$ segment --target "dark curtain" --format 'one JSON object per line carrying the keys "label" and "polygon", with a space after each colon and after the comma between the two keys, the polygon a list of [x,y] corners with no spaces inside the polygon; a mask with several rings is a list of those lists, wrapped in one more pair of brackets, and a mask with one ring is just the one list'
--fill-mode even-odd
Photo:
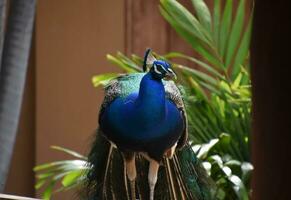
{"label": "dark curtain", "polygon": [[290,110],[291,101],[290,94],[291,90],[290,75],[291,67],[290,60],[291,14],[291,10],[290,1],[286,1],[256,0],[255,7],[251,48],[252,79],[253,89],[253,111],[252,156],[254,167],[254,173],[252,179],[253,199],[258,200],[286,200],[291,198],[290,182],[291,178],[290,172],[291,166],[291,141],[290,137],[291,133],[291,108]]}
{"label": "dark curtain", "polygon": [[[3,191],[9,168],[16,136],[20,112],[27,67],[34,21],[35,9],[36,0],[10,0],[9,9],[7,20],[3,20],[5,7],[3,7],[1,15],[2,16],[1,23],[1,33],[3,33],[3,22],[7,22],[5,33],[1,63],[0,86],[0,192]],[[0,5],[4,5],[5,1],[1,1]],[[3,34],[1,34],[2,38]]]}
{"label": "dark curtain", "polygon": [[[5,24],[6,4],[6,0],[0,0],[0,64],[1,62],[2,55],[3,45],[4,36]],[[0,65],[0,73],[1,71],[1,63]]]}

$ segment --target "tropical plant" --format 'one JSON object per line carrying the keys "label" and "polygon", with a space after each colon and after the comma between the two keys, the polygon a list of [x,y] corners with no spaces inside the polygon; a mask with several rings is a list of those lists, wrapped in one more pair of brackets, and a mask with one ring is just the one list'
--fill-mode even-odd
{"label": "tropical plant", "polygon": [[[45,186],[42,194],[42,198],[46,200],[51,198],[52,194],[57,192],[64,191],[74,188],[76,188],[82,184],[86,176],[86,172],[90,166],[87,162],[87,158],[84,156],[76,152],[62,147],[56,146],[51,146],[52,149],[63,152],[73,157],[75,159],[57,161],[43,164],[36,166],[33,170],[38,174],[36,175],[37,181],[34,188],[38,190],[44,186]],[[58,181],[61,181],[61,186],[57,190],[53,190],[55,186]]]}
{"label": "tropical plant", "polygon": [[[185,41],[190,44],[194,51],[201,56],[196,58],[177,52],[171,52],[165,55],[155,55],[170,62],[177,73],[186,104],[189,124],[190,140],[194,150],[202,161],[204,166],[217,185],[216,199],[249,199],[250,191],[250,175],[253,168],[250,162],[250,151],[249,144],[250,130],[251,96],[250,90],[251,84],[249,74],[249,45],[251,29],[252,16],[245,16],[246,10],[246,4],[245,0],[240,0],[235,10],[233,0],[225,0],[224,8],[219,0],[215,0],[212,13],[203,0],[191,0],[196,14],[190,13],[182,4],[174,0],[161,0],[160,9],[161,14]],[[142,58],[136,55],[128,57],[119,52],[116,56],[108,55],[108,60],[117,65],[127,73],[141,71]],[[106,84],[111,79],[119,74],[110,73],[94,76],[92,80],[95,87]],[[197,68],[191,68],[172,61],[174,57],[194,62]]]}

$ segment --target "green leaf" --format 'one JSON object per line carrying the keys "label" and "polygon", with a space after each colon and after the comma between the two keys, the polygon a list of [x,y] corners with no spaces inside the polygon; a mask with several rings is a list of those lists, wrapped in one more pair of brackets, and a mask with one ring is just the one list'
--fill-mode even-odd
{"label": "green leaf", "polygon": [[92,83],[94,87],[97,87],[101,85],[105,86],[106,85],[114,78],[115,78],[119,75],[115,73],[108,73],[106,74],[102,74],[93,76],[92,79]]}
{"label": "green leaf", "polygon": [[244,181],[248,179],[249,177],[250,179],[250,175],[254,168],[252,164],[248,162],[243,162],[241,166],[242,174],[242,180]]}
{"label": "green leaf", "polygon": [[203,0],[192,0],[192,3],[194,7],[199,20],[202,26],[207,30],[210,35],[211,33],[212,27],[211,16],[209,10],[207,6]]}
{"label": "green leaf", "polygon": [[73,171],[66,175],[64,177],[62,181],[62,185],[65,187],[68,187],[76,183],[77,181],[83,174],[82,170],[77,170],[79,171]]}
{"label": "green leaf", "polygon": [[235,167],[239,166],[240,168],[242,163],[240,161],[236,160],[230,160],[226,162],[225,161],[225,165],[226,165],[231,168],[233,166],[237,166]]}
{"label": "green leaf", "polygon": [[52,181],[46,188],[44,192],[43,191],[42,199],[47,200],[49,200],[51,197],[53,190],[54,185],[55,187],[55,181]]}
{"label": "green leaf", "polygon": [[242,33],[242,29],[244,24],[245,10],[245,0],[240,0],[239,5],[236,12],[236,16],[232,26],[231,32],[229,38],[227,49],[225,62],[226,66],[229,66],[231,63],[232,59],[237,47]]}
{"label": "green leaf", "polygon": [[54,175],[56,173],[52,172],[47,172],[49,173],[45,173],[37,174],[36,178],[37,176],[37,179],[41,180],[39,179],[45,179]]}
{"label": "green leaf", "polygon": [[141,67],[140,67],[135,63],[127,57],[120,52],[117,53],[117,58],[123,62],[126,66],[138,72],[141,72],[142,71]]}
{"label": "green leaf", "polygon": [[189,77],[189,80],[192,85],[192,88],[194,88],[196,92],[199,97],[205,99],[203,100],[207,100],[208,99],[206,94],[197,82],[191,77]]}
{"label": "green leaf", "polygon": [[209,42],[206,38],[203,31],[203,28],[197,19],[182,5],[178,2],[174,0],[161,0],[161,4],[162,4],[164,9],[168,12],[169,15],[173,17],[173,19],[179,22],[183,27],[189,31],[196,37],[207,44]]}
{"label": "green leaf", "polygon": [[132,59],[137,65],[142,66],[143,62],[143,59],[140,57],[134,54],[132,54],[131,57]]}
{"label": "green leaf", "polygon": [[217,94],[217,95],[221,93],[220,92],[217,88],[218,87],[213,87],[213,86],[205,82],[201,81],[199,81],[200,85],[207,89],[211,92]]}
{"label": "green leaf", "polygon": [[232,85],[232,89],[237,89],[240,85],[243,75],[242,73],[239,73],[235,79],[233,84]]}
{"label": "green leaf", "polygon": [[210,143],[206,143],[201,145],[195,145],[192,147],[194,152],[197,153],[197,157],[200,159],[204,159],[207,155],[210,150],[219,142],[219,139],[213,139],[208,142]]}
{"label": "green leaf", "polygon": [[208,72],[216,76],[217,78],[225,80],[223,79],[225,79],[223,75],[211,66],[204,62],[193,57],[187,56],[181,53],[177,52],[171,52],[163,56],[166,58],[182,58],[186,59],[195,63],[204,69]]}
{"label": "green leaf", "polygon": [[219,44],[219,51],[220,53],[224,58],[225,54],[227,43],[229,39],[229,34],[231,25],[232,13],[232,9],[233,1],[231,0],[226,0],[226,4],[225,5],[223,14],[221,22],[220,31],[219,37],[220,35]]}
{"label": "green leaf", "polygon": [[241,66],[245,60],[248,54],[249,50],[250,40],[251,36],[252,18],[252,16],[251,16],[246,29],[245,33],[244,33],[239,47],[238,48],[234,61],[232,73],[232,77],[236,77],[239,72]]}
{"label": "green leaf", "polygon": [[[221,156],[220,156],[216,154],[214,155],[212,155],[208,157],[208,159],[211,163],[215,163],[219,166],[218,167],[222,169],[223,167],[223,162]],[[213,145],[214,146],[216,143]]]}
{"label": "green leaf", "polygon": [[119,66],[121,68],[125,71],[129,73],[133,73],[137,71],[129,67],[121,61],[115,57],[109,54],[108,53],[107,58],[111,63],[112,63]]}
{"label": "green leaf", "polygon": [[189,68],[186,67],[181,65],[177,65],[176,68],[184,70],[184,71],[189,73],[189,75],[192,75],[205,81],[206,82],[211,84],[217,86],[218,84],[217,80],[210,76],[205,73],[195,69]]}
{"label": "green leaf", "polygon": [[229,94],[233,93],[232,92],[230,86],[227,82],[223,81],[221,81],[219,85],[221,87],[219,88],[223,90],[223,91],[228,93]]}
{"label": "green leaf", "polygon": [[214,40],[217,48],[220,45],[218,45],[219,43],[219,39],[220,23],[220,17],[221,7],[221,3],[220,5],[221,0],[214,0],[214,4],[213,17],[213,30]]}
{"label": "green leaf", "polygon": [[56,162],[52,162],[39,165],[35,166],[33,170],[36,171],[45,170],[49,168],[52,168],[63,164],[68,161],[54,161]]}
{"label": "green leaf", "polygon": [[[61,151],[70,155],[74,156],[74,157],[86,160],[88,158],[80,154],[75,151],[73,151],[69,149],[63,147],[57,146],[51,146],[52,149],[56,150]],[[96,77],[95,75],[94,77]]]}
{"label": "green leaf", "polygon": [[245,186],[242,181],[238,176],[234,175],[233,175],[229,177],[229,181],[233,184],[233,188],[237,195],[238,199],[242,200],[246,200],[250,199],[248,197],[248,193],[245,187]]}
{"label": "green leaf", "polygon": [[189,29],[190,28],[185,29],[182,25],[183,25],[183,22],[178,22],[173,19],[167,12],[167,11],[160,7],[160,11],[162,15],[170,24],[182,38],[184,38],[192,47],[195,51],[201,55],[209,62],[219,68],[221,68],[221,63],[217,57],[208,49],[206,47],[204,43],[196,37],[193,34]]}
{"label": "green leaf", "polygon": [[219,145],[225,147],[223,148],[227,148],[229,145],[231,140],[231,136],[230,135],[226,133],[222,133],[219,137]]}
{"label": "green leaf", "polygon": [[46,183],[46,179],[42,179],[42,180],[37,181],[35,185],[35,188],[36,190],[40,188]]}
{"label": "green leaf", "polygon": [[206,51],[204,46],[203,46],[200,44],[204,42],[194,35],[193,32],[184,22],[180,22],[174,19],[166,10],[161,7],[160,6],[160,11],[162,15],[170,24],[176,30],[179,35],[183,37],[186,41],[190,43],[192,47],[198,51],[199,53],[205,51]]}
{"label": "green leaf", "polygon": [[78,167],[76,166],[81,167],[85,166],[86,162],[87,161],[81,160],[61,160],[63,161],[58,161],[42,164],[35,167],[34,166],[34,171],[47,170],[52,168],[53,170],[57,170],[57,167],[71,166]]}

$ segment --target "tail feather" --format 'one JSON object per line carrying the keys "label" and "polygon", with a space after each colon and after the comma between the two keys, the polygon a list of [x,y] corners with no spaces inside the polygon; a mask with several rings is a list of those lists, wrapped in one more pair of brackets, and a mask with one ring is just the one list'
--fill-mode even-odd
{"label": "tail feather", "polygon": [[111,168],[110,172],[111,172],[110,180],[110,184],[112,196],[112,199],[121,200],[125,200],[129,199],[129,187],[125,187],[125,183],[127,183],[126,171],[123,169],[125,169],[123,163],[123,158],[121,154],[118,150],[114,148],[113,150],[111,164]]}
{"label": "tail feather", "polygon": [[197,158],[195,154],[189,144],[184,147],[182,151],[177,152],[177,153],[175,157],[177,158],[175,159],[178,164],[179,168],[179,173],[182,177],[182,181],[185,187],[187,192],[185,193],[190,196],[187,198],[191,199],[204,200],[213,199],[212,196],[215,188],[214,183],[211,179],[207,174],[205,170],[202,166],[200,162]]}
{"label": "tail feather", "polygon": [[[162,162],[158,175],[158,179],[155,191],[155,199],[176,200],[182,200],[186,199],[193,200],[212,200],[212,191],[214,191],[214,185],[201,165],[190,145],[186,145],[183,149],[177,152],[172,159],[165,158]],[[87,177],[86,189],[87,199],[94,200],[110,200],[114,199],[121,200],[128,200],[130,196],[129,185],[129,181],[127,180],[122,156],[118,149],[113,148],[110,152],[111,145],[102,135],[99,129],[97,134],[90,153],[88,157],[88,161],[91,165],[91,169],[88,174]],[[147,173],[148,175],[148,162],[140,156],[137,156],[136,161],[137,166],[136,195],[138,199],[143,200],[149,199],[149,191]]]}
{"label": "tail feather", "polygon": [[87,199],[93,200],[102,199],[104,183],[108,182],[106,181],[107,177],[105,176],[104,176],[106,169],[106,165],[109,154],[110,147],[110,143],[103,137],[102,138],[100,130],[97,130],[96,138],[95,138],[90,152],[88,156],[88,162],[90,166],[90,169],[87,175],[86,184],[85,182],[86,193]]}
{"label": "tail feather", "polygon": [[[181,192],[177,194],[176,190],[175,189],[175,184],[174,180],[175,180],[173,177],[173,173],[171,169],[171,165],[169,159],[165,159],[166,165],[166,169],[165,167],[167,174],[167,180],[169,183],[170,191],[170,195],[171,199],[177,199],[177,197],[179,194],[183,194],[183,192]],[[175,178],[177,178],[177,182],[179,182],[178,177]],[[183,198],[181,199],[184,199],[184,197],[182,196]],[[181,187],[178,188],[181,189]]]}
{"label": "tail feather", "polygon": [[[102,196],[104,199],[112,199],[112,197],[110,198],[108,196],[113,194],[112,191],[113,191],[112,186],[111,180],[112,174],[112,160],[113,154],[112,156],[113,146],[111,144],[110,145],[106,161],[106,164],[104,176],[102,188]],[[106,186],[109,185],[109,187]]]}

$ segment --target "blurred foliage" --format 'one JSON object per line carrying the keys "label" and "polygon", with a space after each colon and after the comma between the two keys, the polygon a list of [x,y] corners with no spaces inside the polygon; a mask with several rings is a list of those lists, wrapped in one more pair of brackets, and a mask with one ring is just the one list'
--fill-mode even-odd
{"label": "blurred foliage", "polygon": [[[37,181],[35,185],[35,189],[38,190],[41,188],[45,188],[42,192],[42,199],[46,200],[50,199],[53,194],[57,192],[65,191],[73,188],[77,188],[82,185],[85,178],[86,173],[90,166],[89,166],[87,162],[87,158],[80,154],[71,150],[62,147],[56,146],[51,146],[52,149],[63,152],[75,158],[74,159],[68,160],[64,160],[47,163],[36,166],[34,169],[37,175],[36,174]],[[62,185],[55,191],[54,188],[58,181]]]}
{"label": "blurred foliage", "polygon": [[[160,13],[176,31],[201,57],[196,58],[177,52],[171,52],[165,55],[154,54],[158,58],[168,60],[177,74],[186,105],[188,117],[190,139],[194,150],[202,161],[204,166],[217,185],[216,200],[250,199],[250,178],[253,167],[250,162],[250,149],[249,145],[251,112],[251,85],[249,73],[249,50],[252,16],[246,16],[245,0],[239,0],[236,9],[232,0],[228,0],[222,5],[220,0],[214,0],[213,10],[209,10],[203,0],[191,0],[195,13],[193,14],[176,0],[160,0]],[[67,189],[77,185],[82,181],[82,174],[86,169],[86,158],[76,156],[82,160],[59,161],[39,166],[34,169],[39,172],[38,177],[37,189],[44,185],[48,181],[44,194],[45,200],[52,193],[52,186],[56,181],[61,180],[62,184],[61,190]],[[107,54],[107,59],[118,66],[126,73],[141,72],[143,59],[136,55],[128,57],[119,52],[115,56]],[[94,76],[92,80],[94,87],[104,85],[119,74],[109,73]],[[187,60],[195,64],[196,68],[191,68],[172,61],[177,58]]]}

